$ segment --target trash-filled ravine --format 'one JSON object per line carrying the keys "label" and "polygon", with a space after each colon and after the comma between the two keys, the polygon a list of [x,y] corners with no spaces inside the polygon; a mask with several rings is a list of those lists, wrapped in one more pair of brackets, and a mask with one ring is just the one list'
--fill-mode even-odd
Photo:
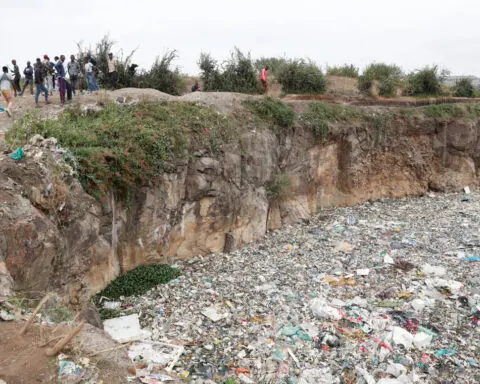
{"label": "trash-filled ravine", "polygon": [[136,340],[129,347],[129,354],[137,366],[137,378],[130,378],[131,382],[159,383],[184,379],[192,383],[295,383],[299,384],[366,383],[480,383],[480,194],[467,190],[456,194],[429,194],[423,197],[379,200],[354,207],[325,209],[308,221],[284,227],[267,235],[263,239],[231,253],[199,257],[176,263],[180,276],[137,297],[123,297],[118,301],[103,300],[101,306],[118,310],[119,318],[105,321],[105,329],[121,342]]}

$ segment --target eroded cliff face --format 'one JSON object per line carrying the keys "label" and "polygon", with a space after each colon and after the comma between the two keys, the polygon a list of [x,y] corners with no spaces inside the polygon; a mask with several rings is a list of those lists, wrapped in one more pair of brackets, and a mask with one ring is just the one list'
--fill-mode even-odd
{"label": "eroded cliff face", "polygon": [[[15,290],[38,296],[47,290],[57,290],[71,305],[79,305],[121,273],[142,264],[170,262],[176,258],[186,258],[201,254],[222,252],[229,237],[229,246],[236,248],[261,237],[268,231],[315,215],[321,208],[361,203],[370,199],[422,194],[431,189],[441,191],[459,190],[465,186],[476,187],[480,157],[479,122],[466,119],[439,121],[427,118],[412,117],[393,119],[388,129],[380,130],[361,122],[333,126],[323,144],[309,131],[298,126],[275,130],[245,131],[237,141],[216,157],[210,157],[200,151],[195,153],[174,173],[164,174],[161,180],[152,180],[150,185],[141,187],[128,201],[119,201],[112,197],[102,204],[84,192],[76,179],[72,178],[51,143],[35,139],[34,144],[24,147],[26,157],[17,163],[5,155],[0,156],[0,296]],[[278,197],[272,197],[271,190],[277,186]],[[276,186],[277,180],[289,180]]]}

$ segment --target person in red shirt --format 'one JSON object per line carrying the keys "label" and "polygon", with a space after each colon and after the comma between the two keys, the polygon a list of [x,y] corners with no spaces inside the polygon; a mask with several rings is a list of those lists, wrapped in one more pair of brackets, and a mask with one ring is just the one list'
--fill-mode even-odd
{"label": "person in red shirt", "polygon": [[261,71],[260,78],[262,85],[264,94],[266,94],[268,89],[268,87],[267,83],[269,66],[267,64]]}

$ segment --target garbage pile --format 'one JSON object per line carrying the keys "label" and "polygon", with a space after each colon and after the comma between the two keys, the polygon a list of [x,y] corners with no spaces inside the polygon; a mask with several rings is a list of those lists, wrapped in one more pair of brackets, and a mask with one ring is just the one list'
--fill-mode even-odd
{"label": "garbage pile", "polygon": [[124,308],[135,313],[141,326],[130,340],[137,340],[129,348],[130,356],[143,371],[141,382],[160,382],[188,378],[193,383],[295,383],[300,384],[365,383],[369,384],[420,383],[479,383],[480,376],[480,193],[462,193],[370,202],[355,207],[324,210],[309,222],[285,227],[238,251],[196,258],[178,263],[182,276],[157,287],[144,296],[124,298],[118,304],[106,301],[103,305]]}

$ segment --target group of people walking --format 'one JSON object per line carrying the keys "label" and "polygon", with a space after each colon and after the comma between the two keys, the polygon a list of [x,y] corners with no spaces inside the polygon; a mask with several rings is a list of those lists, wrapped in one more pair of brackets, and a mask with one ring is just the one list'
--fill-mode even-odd
{"label": "group of people walking", "polygon": [[[3,66],[0,78],[0,93],[4,98],[7,105],[6,112],[11,117],[11,109],[13,101],[13,97],[23,96],[28,86],[31,95],[35,95],[35,103],[37,107],[40,107],[38,103],[40,95],[44,94],[45,104],[50,104],[49,96],[52,96],[55,89],[58,89],[61,105],[72,100],[72,95],[75,96],[79,86],[79,81],[83,74],[80,62],[72,55],[67,63],[64,55],[54,57],[54,61],[51,61],[48,55],[44,55],[42,60],[38,57],[33,66],[29,60],[23,71],[24,77],[23,87],[21,87],[21,76],[19,67],[15,59],[11,61],[13,68]],[[91,56],[87,56],[83,67],[87,83],[87,87],[90,92],[95,92],[99,90],[95,75],[96,69],[96,62]],[[113,54],[109,53],[107,58],[109,83],[114,90],[117,86],[117,64],[113,58]],[[35,85],[35,94],[32,86]]]}

